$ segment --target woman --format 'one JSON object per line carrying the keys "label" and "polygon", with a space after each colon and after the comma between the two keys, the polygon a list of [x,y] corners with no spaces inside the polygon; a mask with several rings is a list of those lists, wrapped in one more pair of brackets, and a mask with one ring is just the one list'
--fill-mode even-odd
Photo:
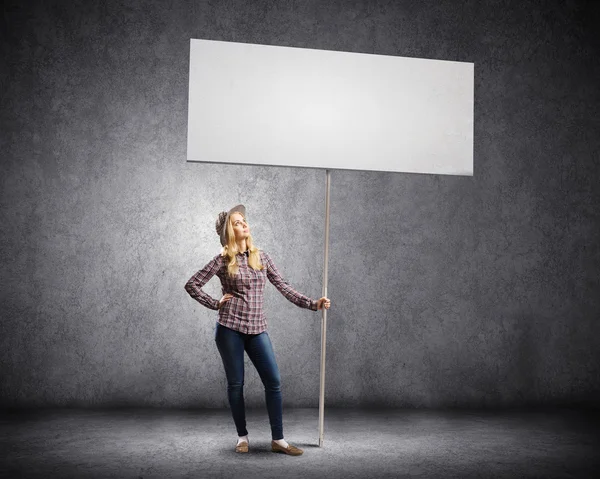
{"label": "woman", "polygon": [[[235,452],[248,452],[248,433],[246,426],[243,392],[244,376],[244,350],[256,368],[265,388],[265,395],[272,436],[271,450],[295,456],[301,455],[304,451],[284,441],[282,422],[282,400],[280,375],[268,333],[266,320],[263,310],[263,291],[267,279],[289,300],[298,306],[315,311],[330,307],[330,301],[326,296],[315,301],[294,290],[282,277],[268,254],[254,246],[246,218],[245,206],[237,205],[228,212],[221,212],[216,222],[216,229],[223,247],[222,251],[188,281],[184,287],[189,295],[203,305],[219,312],[215,332],[215,342],[221,356],[226,374],[228,399],[238,436]],[[201,289],[215,274],[221,279],[223,297],[217,301]]]}

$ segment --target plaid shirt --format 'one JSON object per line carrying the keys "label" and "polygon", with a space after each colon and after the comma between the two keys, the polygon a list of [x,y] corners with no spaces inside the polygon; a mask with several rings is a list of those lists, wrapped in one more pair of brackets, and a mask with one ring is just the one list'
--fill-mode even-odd
{"label": "plaid shirt", "polygon": [[[209,309],[218,310],[218,322],[225,327],[247,334],[258,334],[266,330],[267,324],[263,309],[263,291],[267,279],[290,301],[300,307],[317,311],[317,301],[313,300],[294,290],[278,271],[270,256],[266,252],[259,250],[261,262],[265,267],[262,271],[256,271],[248,265],[248,251],[237,255],[239,270],[238,274],[233,278],[228,276],[225,260],[220,254],[216,256],[190,279],[185,285],[185,289],[190,296]],[[221,281],[223,294],[229,293],[233,295],[231,299],[226,301],[219,310],[219,300],[213,298],[201,289],[216,273]]]}

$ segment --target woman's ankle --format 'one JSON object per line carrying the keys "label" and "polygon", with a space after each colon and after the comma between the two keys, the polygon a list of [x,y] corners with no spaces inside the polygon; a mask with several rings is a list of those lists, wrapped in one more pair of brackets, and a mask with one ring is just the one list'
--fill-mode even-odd
{"label": "woman's ankle", "polygon": [[273,441],[281,446],[285,448],[286,448],[290,445],[285,441],[285,439],[281,438],[283,439],[273,440]]}

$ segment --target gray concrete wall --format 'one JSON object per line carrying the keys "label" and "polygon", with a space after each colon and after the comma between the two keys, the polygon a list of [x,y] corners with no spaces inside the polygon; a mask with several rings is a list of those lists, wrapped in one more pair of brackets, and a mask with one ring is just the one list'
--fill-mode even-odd
{"label": "gray concrete wall", "polygon": [[[241,202],[246,205],[255,242],[269,253],[291,285],[315,299],[321,294],[325,204],[325,170],[186,163],[189,39],[196,38],[475,62],[475,173],[473,178],[340,170],[332,172],[328,336],[326,401],[328,406],[489,407],[547,404],[597,404],[600,398],[599,207],[599,41],[594,27],[600,23],[600,10],[589,2],[502,2],[374,1],[240,2],[107,1],[100,6],[84,1],[9,2],[5,7],[2,31],[0,136],[2,161],[0,311],[1,406],[121,406],[225,407],[225,378],[212,335],[217,314],[193,301],[183,289],[186,280],[218,253],[220,246],[213,224],[219,212]],[[319,405],[320,314],[296,307],[267,284],[266,312],[283,380],[284,407]],[[245,398],[248,405],[264,405],[261,382],[248,362]],[[205,289],[219,298],[220,285],[216,276]]]}

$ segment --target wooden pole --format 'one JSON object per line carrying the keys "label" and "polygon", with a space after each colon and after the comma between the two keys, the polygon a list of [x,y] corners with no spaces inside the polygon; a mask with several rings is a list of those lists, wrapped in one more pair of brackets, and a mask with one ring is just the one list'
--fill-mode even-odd
{"label": "wooden pole", "polygon": [[[324,428],[324,404],[325,382],[326,339],[326,329],[327,309],[323,307],[322,312],[321,335],[321,353],[320,376],[319,418],[319,440],[318,444],[321,448],[323,444]],[[323,278],[323,285],[322,296],[327,297],[328,262],[329,227],[330,192],[330,170],[326,170],[327,175],[326,180],[326,204],[325,227],[324,269]]]}

